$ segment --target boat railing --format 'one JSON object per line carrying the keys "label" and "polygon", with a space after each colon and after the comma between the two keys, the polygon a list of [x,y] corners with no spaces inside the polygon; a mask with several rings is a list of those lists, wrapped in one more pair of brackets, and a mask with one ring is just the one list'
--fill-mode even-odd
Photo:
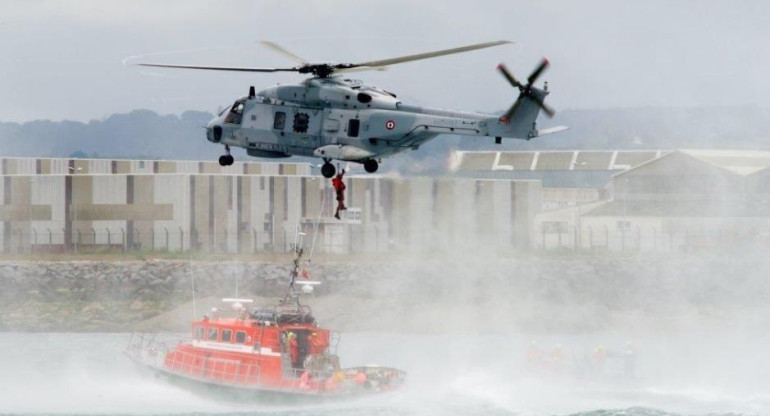
{"label": "boat railing", "polygon": [[151,334],[132,334],[126,351],[129,356],[145,365],[158,370],[208,382],[232,385],[251,385],[258,384],[260,380],[260,368],[259,363],[248,363],[238,359],[214,357],[186,352],[175,348],[179,344],[187,342],[184,338],[162,334]]}
{"label": "boat railing", "polygon": [[228,385],[241,386],[256,385],[260,383],[260,364],[245,362],[239,359],[207,356],[203,356],[182,351],[175,351],[165,358],[163,370],[202,381]]}
{"label": "boat railing", "polygon": [[145,364],[154,368],[163,368],[166,355],[175,346],[186,341],[183,337],[168,334],[150,333],[133,333],[129,341],[126,352],[129,356]]}
{"label": "boat railing", "polygon": [[333,355],[337,355],[337,354],[339,343],[341,339],[341,335],[339,332],[335,331],[330,331],[329,347],[328,348],[329,354]]}

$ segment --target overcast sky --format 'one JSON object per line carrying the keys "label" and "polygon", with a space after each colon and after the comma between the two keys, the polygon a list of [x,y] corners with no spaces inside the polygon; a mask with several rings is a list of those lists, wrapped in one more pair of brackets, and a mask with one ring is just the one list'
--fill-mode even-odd
{"label": "overcast sky", "polygon": [[124,58],[135,56],[127,62],[149,62],[257,66],[290,66],[294,63],[256,44],[256,40],[273,40],[309,60],[345,62],[376,59],[505,38],[518,44],[392,67],[388,72],[355,73],[356,77],[394,92],[405,100],[432,107],[487,111],[504,109],[516,95],[494,69],[497,62],[504,62],[523,79],[542,57],[547,56],[553,64],[543,79],[548,80],[552,91],[549,102],[558,109],[651,106],[731,105],[740,104],[770,105],[770,1],[584,0],[460,0],[358,0],[180,1],[100,0],[92,1],[0,0],[0,121],[25,121],[37,119],[69,119],[85,121],[139,108],[177,114],[187,109],[213,111],[247,93],[249,84],[260,87],[301,80],[304,76],[292,74],[242,74],[181,70],[144,69],[123,65]]}

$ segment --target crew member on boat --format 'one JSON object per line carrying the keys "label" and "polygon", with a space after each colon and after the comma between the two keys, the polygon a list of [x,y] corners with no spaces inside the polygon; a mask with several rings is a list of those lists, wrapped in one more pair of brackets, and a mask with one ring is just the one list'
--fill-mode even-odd
{"label": "crew member on boat", "polygon": [[324,344],[319,338],[316,332],[311,332],[313,333],[308,334],[307,339],[308,344],[310,347],[310,354],[315,355],[322,354],[325,348]]}
{"label": "crew member on boat", "polygon": [[298,367],[298,351],[299,353],[298,345],[295,333],[289,331],[288,337],[289,351],[293,369]]}

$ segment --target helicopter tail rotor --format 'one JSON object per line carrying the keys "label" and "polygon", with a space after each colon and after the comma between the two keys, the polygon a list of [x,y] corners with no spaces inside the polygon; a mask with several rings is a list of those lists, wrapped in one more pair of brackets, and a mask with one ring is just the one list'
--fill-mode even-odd
{"label": "helicopter tail rotor", "polygon": [[543,89],[539,89],[533,86],[533,85],[546,69],[549,65],[549,61],[544,58],[531,74],[527,78],[527,84],[522,84],[507,68],[503,63],[499,64],[497,69],[509,83],[520,91],[519,97],[504,115],[500,117],[500,121],[507,123],[513,120],[522,105],[522,100],[528,100],[534,102],[549,118],[555,116],[555,111],[544,103],[544,98],[548,95],[547,87]]}

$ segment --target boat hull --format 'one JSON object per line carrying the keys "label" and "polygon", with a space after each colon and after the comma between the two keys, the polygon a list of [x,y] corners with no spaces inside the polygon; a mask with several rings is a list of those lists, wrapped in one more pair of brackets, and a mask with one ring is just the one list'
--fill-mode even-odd
{"label": "boat hull", "polygon": [[203,378],[191,377],[185,373],[180,374],[142,361],[139,357],[126,353],[128,357],[143,371],[169,383],[197,394],[215,399],[241,403],[279,404],[316,404],[320,402],[331,402],[369,396],[379,396],[392,394],[397,390],[376,390],[363,387],[359,389],[333,391],[287,389],[275,389],[262,386],[224,383]]}

